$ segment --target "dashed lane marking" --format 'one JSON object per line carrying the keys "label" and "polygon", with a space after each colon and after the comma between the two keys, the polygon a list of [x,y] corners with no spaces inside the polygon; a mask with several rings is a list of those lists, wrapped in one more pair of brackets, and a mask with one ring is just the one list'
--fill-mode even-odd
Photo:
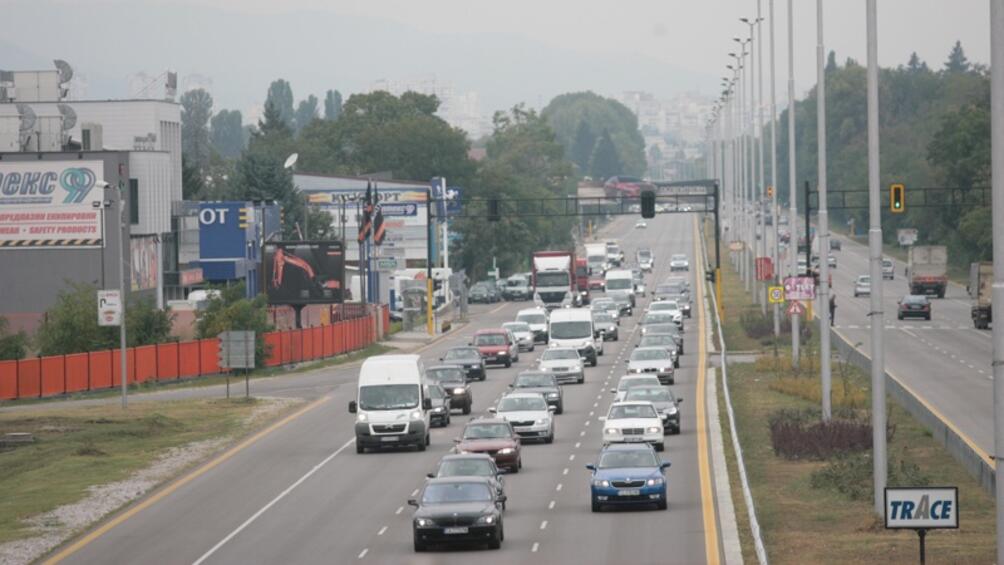
{"label": "dashed lane marking", "polygon": [[388,528],[387,526],[383,526],[377,533],[377,536],[381,536],[386,532]]}
{"label": "dashed lane marking", "polygon": [[398,515],[402,513],[404,509],[404,507],[402,506],[395,511],[395,515]]}
{"label": "dashed lane marking", "polygon": [[366,556],[368,552],[368,548],[364,549],[358,554],[358,559],[362,559]]}
{"label": "dashed lane marking", "polygon": [[540,530],[542,530],[546,529],[548,522],[547,520],[543,520],[541,523],[540,528]]}
{"label": "dashed lane marking", "polygon": [[556,491],[561,491],[563,486],[562,483],[558,483],[556,486]]}
{"label": "dashed lane marking", "polygon": [[538,551],[539,547],[539,543],[537,542],[536,542],[532,545],[531,552],[537,553],[536,552]]}

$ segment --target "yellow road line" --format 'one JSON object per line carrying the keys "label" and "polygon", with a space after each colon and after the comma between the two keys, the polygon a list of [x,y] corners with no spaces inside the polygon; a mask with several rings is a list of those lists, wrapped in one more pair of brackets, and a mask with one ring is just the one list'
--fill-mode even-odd
{"label": "yellow road line", "polygon": [[698,224],[696,217],[693,222],[696,285],[696,294],[695,301],[698,308],[698,340],[697,383],[695,407],[698,447],[698,458],[703,526],[705,537],[706,562],[711,565],[717,565],[720,561],[719,544],[716,515],[710,470],[706,409],[706,376],[707,372],[706,361],[706,325],[704,305],[704,284],[702,279],[704,271],[703,258],[700,250]]}
{"label": "yellow road line", "polygon": [[43,565],[52,565],[60,562],[142,511],[152,506],[185,485],[228,460],[238,453],[276,430],[297,419],[331,399],[329,395],[312,402],[306,406],[287,416],[253,435],[205,464],[179,479],[88,533],[73,543],[46,560]]}

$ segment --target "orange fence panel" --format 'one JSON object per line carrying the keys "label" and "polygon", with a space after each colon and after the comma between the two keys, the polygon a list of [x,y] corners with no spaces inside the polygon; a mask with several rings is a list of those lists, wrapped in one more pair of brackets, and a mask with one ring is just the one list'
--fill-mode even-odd
{"label": "orange fence panel", "polygon": [[294,363],[302,361],[303,357],[303,347],[302,330],[290,330],[290,334],[291,354],[290,361]]}
{"label": "orange fence panel", "polygon": [[300,335],[302,352],[302,360],[306,361],[307,360],[313,359],[313,342],[311,328],[297,330]]}
{"label": "orange fence panel", "polygon": [[313,359],[319,359],[324,357],[324,328],[320,326],[312,328],[311,329]]}
{"label": "orange fence panel", "polygon": [[342,354],[345,350],[344,333],[344,322],[338,322],[332,325],[333,341],[333,353],[336,355]]}
{"label": "orange fence panel", "polygon": [[266,367],[272,367],[280,365],[282,362],[282,337],[281,332],[274,331],[265,334],[264,339],[266,350],[268,353],[265,363]]}
{"label": "orange fence panel", "polygon": [[41,393],[41,366],[39,358],[34,358],[18,361],[18,398],[33,398],[40,397]]}
{"label": "orange fence panel", "polygon": [[103,350],[89,353],[89,390],[96,390],[112,388],[112,356],[110,350]]}
{"label": "orange fence panel", "polygon": [[178,344],[179,370],[179,377],[184,378],[195,377],[201,375],[200,364],[199,341],[187,341]]}
{"label": "orange fence panel", "polygon": [[[112,363],[112,386],[116,387],[121,385],[121,359],[119,349],[111,349]],[[135,350],[132,348],[126,348],[127,378],[126,382],[130,384],[134,383],[136,374],[135,367]]]}
{"label": "orange fence panel", "polygon": [[206,375],[217,374],[221,372],[219,365],[219,342],[218,338],[199,340],[200,358],[200,369],[202,375]]}
{"label": "orange fence panel", "polygon": [[65,363],[64,356],[59,355],[40,358],[41,372],[41,396],[51,396],[60,395],[65,392]]}
{"label": "orange fence panel", "polygon": [[130,376],[137,382],[144,382],[148,380],[156,378],[157,364],[157,347],[154,345],[149,345],[132,348],[136,364],[135,371]]}
{"label": "orange fence panel", "polygon": [[324,358],[328,358],[333,356],[335,352],[334,335],[334,326],[330,324],[323,326],[322,331],[323,350],[322,350]]}
{"label": "orange fence panel", "polygon": [[0,361],[0,400],[12,400],[18,398],[18,363],[15,359],[10,361]]}
{"label": "orange fence panel", "polygon": [[89,389],[89,356],[86,352],[85,353],[71,354],[65,356],[66,393],[85,391]]}
{"label": "orange fence panel", "polygon": [[179,374],[179,343],[175,342],[157,344],[156,360],[157,358],[157,367],[156,378],[159,380],[173,380],[178,378]]}
{"label": "orange fence panel", "polygon": [[291,363],[293,358],[292,347],[292,340],[291,331],[288,330],[281,332],[281,364],[287,364]]}

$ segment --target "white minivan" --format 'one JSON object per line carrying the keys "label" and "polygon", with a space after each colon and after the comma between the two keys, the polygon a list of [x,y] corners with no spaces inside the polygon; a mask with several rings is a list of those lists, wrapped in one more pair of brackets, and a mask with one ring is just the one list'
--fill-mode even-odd
{"label": "white minivan", "polygon": [[551,311],[549,322],[550,347],[567,347],[576,349],[581,358],[589,362],[592,367],[597,365],[597,357],[602,354],[602,337],[597,341],[594,331],[591,309],[583,308],[567,308]]}
{"label": "white minivan", "polygon": [[355,428],[357,453],[363,453],[366,448],[395,447],[414,444],[418,451],[424,451],[430,442],[430,425],[431,401],[426,388],[425,373],[420,355],[384,355],[368,358],[361,367],[358,380],[357,399],[349,403],[349,412],[357,414]]}
{"label": "white minivan", "polygon": [[605,276],[605,290],[608,295],[619,293],[626,294],[633,308],[635,305],[635,285],[633,273],[630,269],[617,269],[608,271]]}

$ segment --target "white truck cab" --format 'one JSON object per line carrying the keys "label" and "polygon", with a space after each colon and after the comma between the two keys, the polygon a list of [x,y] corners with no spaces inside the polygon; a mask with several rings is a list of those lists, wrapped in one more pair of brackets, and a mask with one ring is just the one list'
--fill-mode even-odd
{"label": "white truck cab", "polygon": [[430,428],[431,400],[428,395],[423,364],[419,355],[384,355],[368,358],[361,367],[358,380],[357,399],[349,403],[349,412],[357,414],[355,428],[357,453],[363,453],[367,448],[394,447],[413,444],[420,451],[424,451],[430,442]]}
{"label": "white truck cab", "polygon": [[582,359],[589,362],[591,366],[597,366],[598,356],[602,354],[602,337],[597,341],[594,329],[591,310],[584,308],[568,308],[552,311],[549,320],[549,329],[550,345],[554,347],[567,347],[576,349]]}
{"label": "white truck cab", "polygon": [[636,302],[635,295],[635,283],[633,274],[630,269],[615,269],[607,272],[605,276],[605,289],[607,294],[620,293],[626,294],[633,308]]}

